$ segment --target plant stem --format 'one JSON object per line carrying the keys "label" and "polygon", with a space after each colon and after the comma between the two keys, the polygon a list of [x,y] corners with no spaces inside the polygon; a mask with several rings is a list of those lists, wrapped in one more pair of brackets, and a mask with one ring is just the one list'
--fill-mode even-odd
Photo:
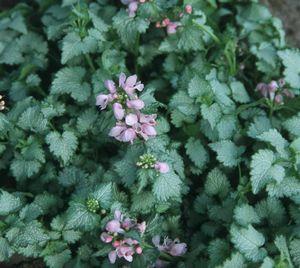
{"label": "plant stem", "polygon": [[96,69],[89,54],[85,54],[85,58],[88,64],[94,73],[96,70]]}
{"label": "plant stem", "polygon": [[211,31],[205,27],[206,26],[198,23],[194,20],[193,19],[194,24],[201,30],[205,32],[210,35],[213,40],[218,44],[220,45],[221,43],[220,39]]}

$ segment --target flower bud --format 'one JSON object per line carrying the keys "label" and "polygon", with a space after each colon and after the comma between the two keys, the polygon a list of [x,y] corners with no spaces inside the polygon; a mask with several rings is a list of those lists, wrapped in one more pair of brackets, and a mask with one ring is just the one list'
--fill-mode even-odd
{"label": "flower bud", "polygon": [[106,225],[106,229],[108,232],[115,233],[115,232],[118,233],[120,229],[121,225],[119,221],[115,220],[113,220],[109,221]]}
{"label": "flower bud", "polygon": [[117,120],[122,120],[125,114],[125,110],[123,109],[121,104],[119,103],[114,103],[113,105],[113,109],[114,115]]}
{"label": "flower bud", "polygon": [[135,249],[136,253],[140,255],[141,253],[142,255],[142,251],[143,251],[141,247],[140,246]]}
{"label": "flower bud", "polygon": [[192,12],[192,6],[189,4],[185,6],[185,9],[186,13],[191,14]]}

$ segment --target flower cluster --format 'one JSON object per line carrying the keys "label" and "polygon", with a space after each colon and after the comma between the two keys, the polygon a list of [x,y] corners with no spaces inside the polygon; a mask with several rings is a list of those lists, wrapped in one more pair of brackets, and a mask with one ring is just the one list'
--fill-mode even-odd
{"label": "flower cluster", "polygon": [[139,162],[137,162],[137,166],[142,168],[144,169],[148,169],[153,168],[161,173],[165,173],[169,172],[169,165],[166,163],[157,161],[157,159],[151,154],[145,154],[141,156],[140,155]]}
{"label": "flower cluster", "polygon": [[99,210],[100,206],[98,200],[97,200],[93,198],[89,198],[86,202],[86,205],[89,211],[93,213],[95,213]]}
{"label": "flower cluster", "polygon": [[133,75],[126,78],[126,74],[121,73],[119,77],[119,83],[118,88],[112,80],[105,81],[105,87],[109,90],[110,94],[107,95],[103,94],[99,94],[96,99],[96,105],[100,107],[102,110],[106,108],[109,103],[113,103],[112,107],[113,109],[114,115],[117,121],[116,126],[111,129],[109,135],[120,141],[133,143],[136,138],[140,137],[146,140],[150,137],[156,136],[156,131],[154,127],[156,124],[156,114],[147,115],[140,112],[140,110],[144,108],[145,104],[135,93],[136,91],[141,91],[144,89],[144,85],[139,81],[137,81],[137,76]]}
{"label": "flower cluster", "polygon": [[278,104],[282,104],[283,102],[284,97],[290,98],[294,98],[294,93],[289,90],[285,88],[284,89],[285,83],[284,79],[279,79],[278,81],[274,81],[274,80],[267,84],[265,83],[259,83],[256,88],[257,92],[258,90],[262,96],[271,100]]}
{"label": "flower cluster", "polygon": [[[177,29],[181,24],[181,23],[176,21],[172,21],[168,18],[166,18],[161,21],[163,22],[156,22],[156,28],[166,28],[166,30],[168,34],[172,34],[176,33]],[[185,6],[185,11],[187,14],[191,14],[193,9],[192,10],[192,6],[189,4]],[[183,13],[181,13],[180,12],[179,17],[182,17],[183,15]]]}
{"label": "flower cluster", "polygon": [[4,110],[5,108],[5,100],[4,102],[3,97],[4,96],[0,95],[0,111]]}
{"label": "flower cluster", "polygon": [[159,251],[167,253],[172,256],[181,256],[185,254],[187,250],[187,246],[186,243],[180,243],[179,239],[172,240],[167,237],[164,238],[163,244],[159,244],[161,239],[159,235],[152,237],[152,241],[155,246]]}
{"label": "flower cluster", "polygon": [[142,3],[146,2],[146,0],[121,0],[121,1],[123,4],[128,6],[128,13],[130,17],[135,17],[138,7],[139,4]]}
{"label": "flower cluster", "polygon": [[117,209],[114,214],[114,219],[108,222],[105,227],[106,231],[101,234],[101,240],[106,243],[111,243],[114,249],[109,252],[108,256],[110,263],[115,263],[117,258],[123,258],[131,263],[133,260],[133,254],[142,254],[142,248],[137,240],[135,239],[124,237],[124,235],[127,231],[134,230],[138,231],[142,235],[144,234],[146,227],[146,222],[138,223],[134,220],[129,218],[125,218],[123,214]]}
{"label": "flower cluster", "polygon": [[166,27],[166,30],[168,34],[172,34],[176,33],[178,26],[182,25],[179,23],[181,22],[172,22],[169,18],[165,18],[162,22],[156,22],[156,28],[162,28]]}

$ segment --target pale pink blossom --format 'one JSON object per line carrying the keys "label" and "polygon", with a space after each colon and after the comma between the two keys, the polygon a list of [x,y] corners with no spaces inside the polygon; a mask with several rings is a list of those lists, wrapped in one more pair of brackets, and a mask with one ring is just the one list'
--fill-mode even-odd
{"label": "pale pink blossom", "polygon": [[282,104],[283,102],[283,96],[281,94],[277,94],[279,95],[276,95],[274,101],[278,104]]}
{"label": "pale pink blossom", "polygon": [[146,223],[144,220],[143,222],[136,225],[137,230],[142,234],[144,234],[144,233],[146,229]]}
{"label": "pale pink blossom", "polygon": [[123,231],[123,229],[121,229],[121,225],[119,221],[117,220],[113,220],[109,221],[106,225],[106,230],[111,233],[122,233]]}
{"label": "pale pink blossom", "polygon": [[146,134],[146,135],[151,137],[156,136],[157,133],[155,129],[152,125],[145,123],[147,124],[142,124],[141,128],[143,133]]}
{"label": "pale pink blossom", "polygon": [[103,232],[100,237],[103,242],[108,243],[109,243],[113,240],[113,236],[112,236],[105,232]]}
{"label": "pale pink blossom", "polygon": [[124,142],[128,142],[133,143],[133,141],[136,139],[137,135],[136,137],[136,133],[132,128],[128,128],[121,134],[120,139],[120,141]]}
{"label": "pale pink blossom", "polygon": [[176,22],[170,22],[167,26],[167,32],[170,36],[170,34],[175,34],[177,30],[177,27],[180,26],[180,23]]}
{"label": "pale pink blossom", "polygon": [[116,251],[112,251],[110,252],[109,252],[108,256],[110,263],[114,264],[116,261],[117,256],[117,252]]}
{"label": "pale pink blossom", "polygon": [[142,251],[143,251],[141,247],[140,246],[135,249],[136,253],[140,255],[141,253],[142,255]]}
{"label": "pale pink blossom", "polygon": [[116,92],[116,88],[115,83],[111,80],[106,80],[104,83],[106,88],[108,89],[111,94],[117,93]]}
{"label": "pale pink blossom", "polygon": [[281,92],[287,97],[290,98],[294,98],[295,96],[293,92],[287,89],[285,89]]}
{"label": "pale pink blossom", "polygon": [[128,126],[132,126],[136,124],[138,121],[138,116],[135,114],[131,114],[133,113],[129,114],[125,117],[125,121]]}
{"label": "pale pink blossom", "polygon": [[185,6],[185,9],[186,13],[191,14],[192,12],[192,6],[189,4]]}
{"label": "pale pink blossom", "polygon": [[140,123],[144,123],[148,124],[152,126],[155,126],[156,125],[156,121],[155,121],[157,117],[157,115],[155,114],[147,115],[140,113],[139,115],[139,119]]}
{"label": "pale pink blossom", "polygon": [[135,93],[135,90],[141,91],[144,89],[144,85],[139,81],[137,81],[137,75],[135,75],[129,76],[126,80],[126,75],[123,73],[121,73],[119,79],[119,86],[123,88],[126,93],[131,96]]}
{"label": "pale pink blossom", "polygon": [[168,25],[169,25],[170,21],[170,19],[169,18],[165,18],[162,22],[162,26],[165,27]]}
{"label": "pale pink blossom", "polygon": [[170,169],[168,164],[163,162],[156,162],[154,166],[155,169],[161,173],[168,173]]}
{"label": "pale pink blossom", "polygon": [[128,108],[133,109],[139,110],[143,109],[145,105],[143,101],[139,99],[136,99],[132,100],[127,100],[126,104]]}
{"label": "pale pink blossom", "polygon": [[110,99],[109,95],[99,94],[96,98],[96,105],[99,106],[100,106],[101,110],[105,109],[110,101]]}
{"label": "pale pink blossom", "polygon": [[268,88],[269,92],[274,92],[278,89],[278,85],[276,81],[272,80],[274,81],[272,81],[268,84]]}
{"label": "pale pink blossom", "polygon": [[114,103],[113,105],[113,109],[114,115],[117,120],[122,120],[124,118],[125,112],[125,111],[120,103]]}
{"label": "pale pink blossom", "polygon": [[110,130],[109,135],[109,136],[113,137],[117,139],[118,136],[119,138],[121,134],[127,129],[126,125],[121,123],[117,123],[117,125]]}
{"label": "pale pink blossom", "polygon": [[187,246],[186,243],[180,243],[180,241],[178,239],[172,240],[167,237],[164,239],[163,244],[160,244],[160,237],[159,235],[152,237],[152,241],[159,251],[162,251],[167,253],[173,256],[181,256],[185,254],[187,250]]}

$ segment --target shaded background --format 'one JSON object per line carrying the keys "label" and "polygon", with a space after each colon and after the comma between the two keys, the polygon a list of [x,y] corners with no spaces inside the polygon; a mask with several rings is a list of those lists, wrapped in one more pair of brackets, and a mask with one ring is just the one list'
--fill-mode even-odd
{"label": "shaded background", "polygon": [[300,0],[261,0],[261,2],[268,6],[272,13],[274,15],[282,20],[286,33],[287,39],[289,43],[290,44],[299,48],[300,48]]}

